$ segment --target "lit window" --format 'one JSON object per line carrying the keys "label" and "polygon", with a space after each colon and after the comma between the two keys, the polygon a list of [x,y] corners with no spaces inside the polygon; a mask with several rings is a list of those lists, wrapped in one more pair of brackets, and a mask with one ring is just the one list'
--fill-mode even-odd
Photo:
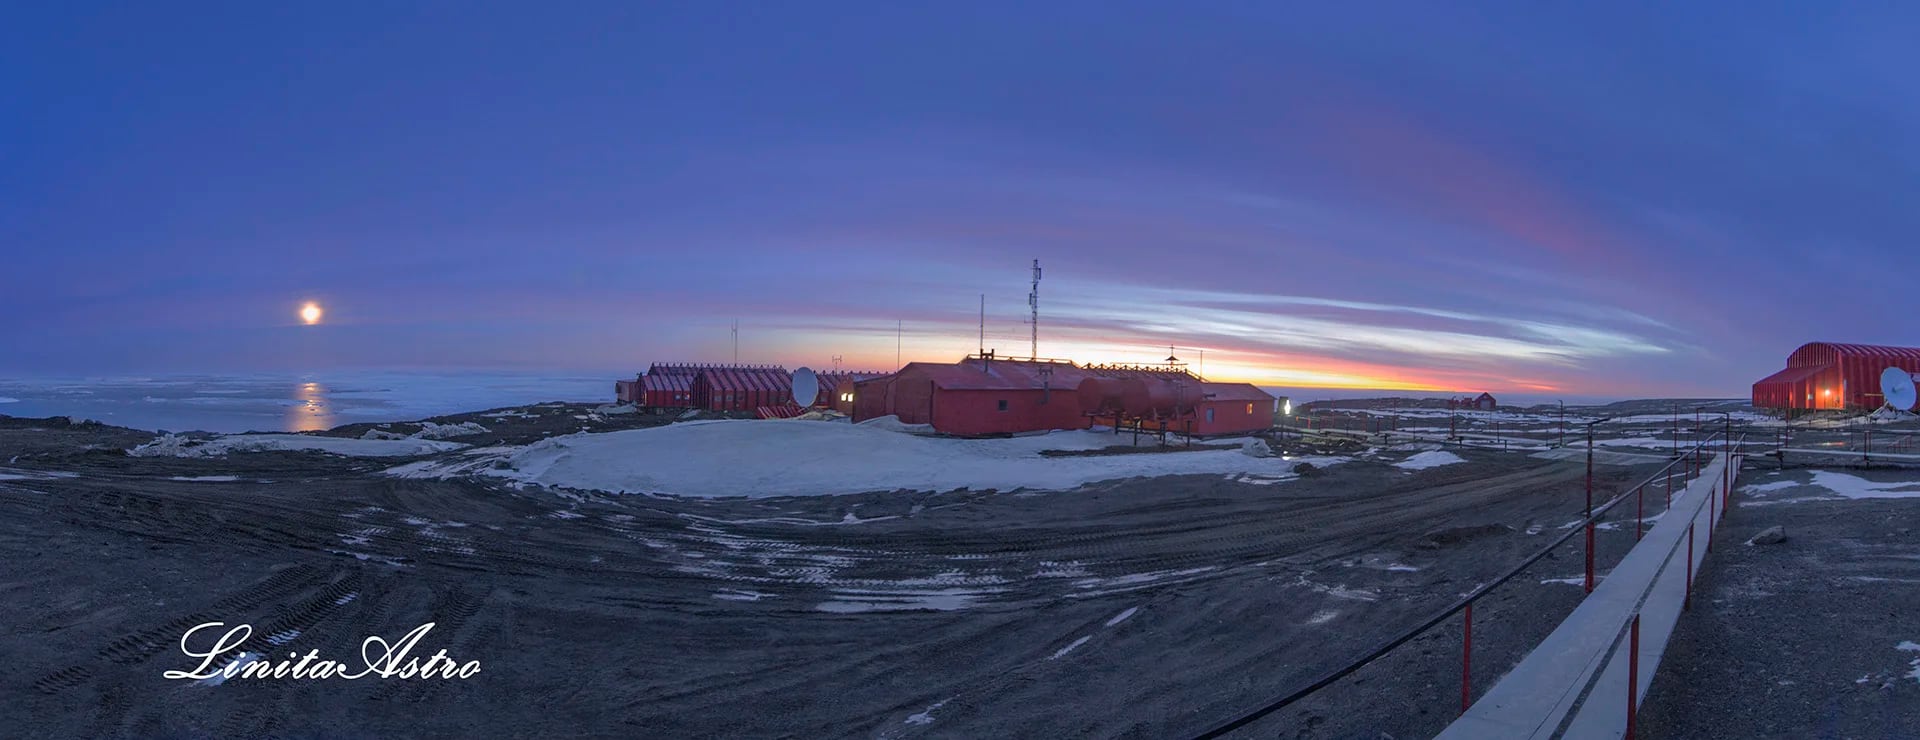
{"label": "lit window", "polygon": [[1254,403],[1248,403],[1246,408],[1246,412],[1249,416],[1254,413]]}

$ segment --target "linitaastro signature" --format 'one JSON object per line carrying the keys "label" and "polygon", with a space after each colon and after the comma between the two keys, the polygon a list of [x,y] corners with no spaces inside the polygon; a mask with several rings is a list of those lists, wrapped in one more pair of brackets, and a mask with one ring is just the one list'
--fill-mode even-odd
{"label": "linitaastro signature", "polygon": [[320,658],[317,650],[309,650],[304,656],[290,651],[286,660],[271,659],[257,653],[242,652],[223,665],[214,665],[221,657],[231,654],[247,642],[253,631],[250,624],[232,626],[209,650],[197,651],[188,646],[190,636],[204,629],[225,627],[223,622],[207,622],[187,631],[181,638],[181,649],[186,655],[203,659],[194,671],[169,670],[163,673],[163,678],[197,680],[242,678],[307,679],[413,678],[430,679],[470,678],[481,670],[478,660],[459,663],[441,650],[426,658],[408,657],[419,642],[436,624],[431,622],[420,625],[392,644],[377,636],[368,636],[362,643],[360,656],[365,668],[354,672],[345,663]]}

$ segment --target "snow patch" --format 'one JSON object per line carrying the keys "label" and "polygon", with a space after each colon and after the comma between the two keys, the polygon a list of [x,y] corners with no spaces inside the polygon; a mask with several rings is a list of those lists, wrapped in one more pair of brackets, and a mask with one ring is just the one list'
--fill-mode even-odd
{"label": "snow patch", "polygon": [[934,720],[932,713],[951,701],[953,696],[928,706],[922,712],[911,715],[904,720],[904,724],[921,725],[931,724]]}
{"label": "snow patch", "polygon": [[503,454],[464,456],[462,460],[403,466],[387,472],[399,477],[449,477],[479,473],[542,486],[625,493],[659,493],[702,497],[812,495],[892,490],[998,489],[1067,490],[1092,482],[1137,477],[1231,473],[1284,479],[1302,461],[1322,468],[1348,460],[1340,457],[1257,458],[1224,449],[1088,456],[1044,456],[1043,450],[1101,450],[1121,443],[1111,435],[1079,430],[1004,439],[949,439],[902,434],[869,425],[791,424],[746,420],[719,420],[634,430],[553,437]]}
{"label": "snow patch", "polygon": [[455,424],[441,424],[433,422],[420,422],[421,430],[409,436],[416,439],[443,439],[454,437],[489,433],[489,429],[475,422],[463,422]]}
{"label": "snow patch", "polygon": [[1131,607],[1121,612],[1107,621],[1104,626],[1109,627],[1115,626],[1125,621],[1134,615],[1137,611],[1139,607]]}
{"label": "snow patch", "polygon": [[1420,470],[1465,462],[1464,459],[1451,452],[1435,450],[1416,454],[1401,462],[1393,464],[1396,467],[1409,470]]}
{"label": "snow patch", "polygon": [[1090,640],[1092,636],[1083,636],[1049,656],[1048,660],[1055,660],[1061,658]]}
{"label": "snow patch", "polygon": [[1895,498],[1920,498],[1920,482],[1906,481],[1887,483],[1874,482],[1848,474],[1816,469],[1813,473],[1813,485],[1824,488],[1838,496],[1849,499]]}
{"label": "snow patch", "polygon": [[986,589],[949,588],[924,590],[886,590],[844,589],[835,591],[834,595],[841,600],[820,603],[816,610],[833,613],[856,613],[902,611],[955,611],[968,607],[985,595],[999,592],[1004,589]]}

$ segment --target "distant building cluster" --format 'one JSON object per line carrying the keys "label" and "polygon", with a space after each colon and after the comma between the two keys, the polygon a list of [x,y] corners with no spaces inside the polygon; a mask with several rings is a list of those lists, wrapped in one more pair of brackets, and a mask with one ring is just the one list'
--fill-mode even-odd
{"label": "distant building cluster", "polygon": [[1476,397],[1470,396],[1448,399],[1448,408],[1453,409],[1476,410],[1490,411],[1497,410],[1497,399],[1489,393],[1483,392]]}
{"label": "distant building cluster", "polygon": [[[950,363],[913,362],[894,373],[818,373],[820,392],[813,406],[847,413],[857,422],[894,415],[904,424],[926,424],[939,433],[960,436],[992,436],[1107,426],[1205,437],[1253,433],[1273,427],[1282,411],[1282,400],[1248,383],[1208,382],[1175,362],[1164,365],[1081,365],[1065,360],[999,357],[987,352]],[[656,364],[633,380],[616,381],[617,399],[649,408],[696,408],[720,411],[757,411],[761,417],[788,416],[799,410],[792,401],[792,375],[777,365]]]}

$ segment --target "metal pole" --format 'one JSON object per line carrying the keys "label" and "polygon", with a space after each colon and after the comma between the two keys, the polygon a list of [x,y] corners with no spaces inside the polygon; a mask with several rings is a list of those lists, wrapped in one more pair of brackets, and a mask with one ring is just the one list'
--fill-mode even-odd
{"label": "metal pole", "polygon": [[1586,524],[1586,541],[1584,589],[1586,593],[1592,593],[1594,586],[1595,527],[1592,518],[1593,458],[1593,424],[1588,424],[1588,441],[1585,514]]}
{"label": "metal pole", "polygon": [[1463,714],[1470,708],[1471,682],[1472,624],[1473,620],[1473,602],[1468,600],[1464,612],[1463,651],[1461,689],[1461,713]]}
{"label": "metal pole", "polygon": [[1718,498],[1709,489],[1708,494],[1709,505],[1708,534],[1708,540],[1705,546],[1707,552],[1711,553],[1712,538],[1716,523],[1717,515],[1715,508],[1716,502]]}
{"label": "metal pole", "polygon": [[1644,485],[1636,487],[1636,541],[1640,540],[1642,536],[1644,520]]}
{"label": "metal pole", "polygon": [[1640,615],[1636,613],[1633,618],[1630,631],[1629,681],[1627,701],[1627,711],[1625,740],[1634,740],[1636,731],[1638,668],[1640,625]]}
{"label": "metal pole", "polygon": [[1683,596],[1683,610],[1690,609],[1690,599],[1693,571],[1695,522],[1690,522],[1688,536],[1688,554],[1686,560],[1686,569],[1685,592]]}

